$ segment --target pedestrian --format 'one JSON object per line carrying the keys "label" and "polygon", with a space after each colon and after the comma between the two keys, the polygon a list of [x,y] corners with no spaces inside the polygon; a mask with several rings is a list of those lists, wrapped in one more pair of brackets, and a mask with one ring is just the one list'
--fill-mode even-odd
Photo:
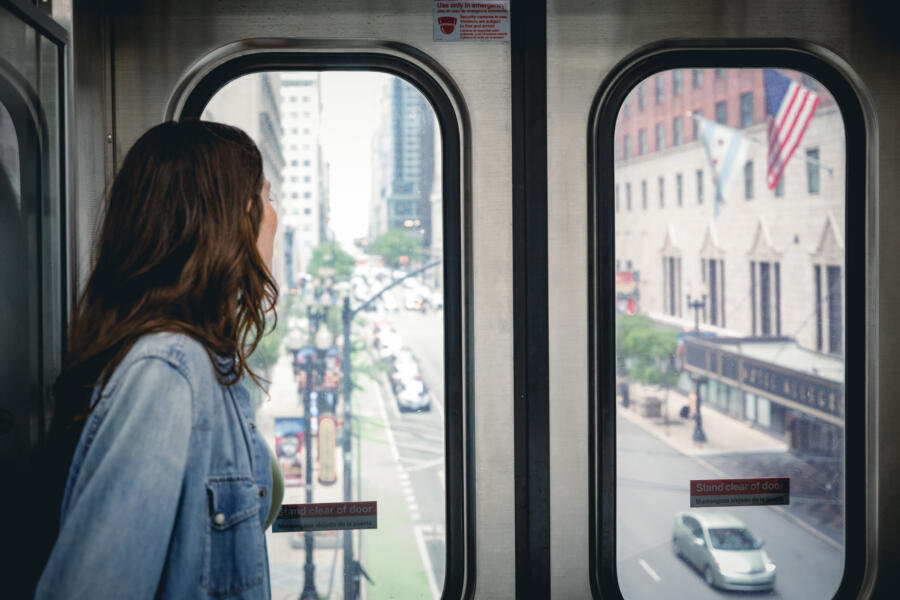
{"label": "pedestrian", "polygon": [[197,120],[163,123],[148,130],[127,153],[107,195],[94,266],[69,324],[67,351],[62,371],[54,386],[53,451],[63,465],[58,535],[36,589],[36,598],[196,598],[218,596],[268,599],[270,591],[264,530],[281,503],[272,490],[278,462],[256,430],[249,396],[241,381],[245,375],[258,382],[247,361],[264,333],[268,314],[274,315],[277,290],[271,271],[277,216],[269,201],[270,190],[258,148],[239,128]]}

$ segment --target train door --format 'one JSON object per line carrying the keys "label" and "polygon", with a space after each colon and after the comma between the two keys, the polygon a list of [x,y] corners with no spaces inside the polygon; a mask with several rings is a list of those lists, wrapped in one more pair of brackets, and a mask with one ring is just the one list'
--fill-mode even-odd
{"label": "train door", "polygon": [[[483,597],[514,597],[514,495],[511,232],[510,45],[505,38],[446,42],[432,3],[274,2],[252,7],[242,2],[159,2],[122,5],[90,2],[82,6],[84,53],[74,55],[82,74],[108,68],[108,118],[90,125],[92,139],[109,134],[112,164],[104,166],[99,153],[78,166],[87,176],[100,165],[112,174],[116,162],[143,131],[163,119],[210,118],[241,126],[258,142],[281,216],[275,275],[282,289],[278,329],[267,343],[274,360],[259,363],[273,384],[258,396],[258,425],[284,465],[289,503],[299,505],[375,501],[378,518],[359,518],[358,529],[325,528],[323,532],[284,531],[268,535],[273,597],[461,597],[477,587]],[[87,20],[104,23],[101,34],[88,28]],[[364,162],[355,170],[345,162],[350,155]]]}
{"label": "train door", "polygon": [[[893,376],[876,367],[884,361],[878,341],[897,333],[878,316],[891,309],[879,299],[896,281],[877,265],[894,251],[878,237],[898,216],[884,201],[892,195],[893,175],[875,181],[873,173],[891,171],[897,145],[876,132],[893,126],[896,94],[881,87],[897,77],[874,56],[898,56],[879,22],[886,14],[871,6],[856,10],[843,3],[817,3],[814,14],[765,9],[754,3],[633,2],[614,6],[572,1],[547,2],[547,130],[551,531],[549,570],[554,597],[718,597],[725,590],[773,590],[786,597],[858,597],[868,576],[889,589],[892,574],[873,570],[880,561],[896,559],[896,541],[872,538],[887,522],[874,505],[896,497],[896,486],[883,480],[895,458],[872,459],[879,437],[898,416],[879,396],[893,387]],[[790,495],[743,495],[737,490],[776,485],[763,479],[790,480]],[[866,41],[860,46],[843,44],[845,37]]]}
{"label": "train door", "polygon": [[[1,474],[9,489],[30,489],[39,451],[43,444],[51,415],[50,387],[61,362],[67,291],[65,197],[64,80],[67,32],[35,7],[18,4],[0,7],[0,172],[0,314],[0,438]],[[13,523],[8,523],[8,539],[26,549],[22,539],[30,534]],[[11,515],[25,495],[3,494],[4,512]],[[35,577],[35,560],[22,562],[30,577]],[[3,578],[14,585],[21,573],[13,572]]]}

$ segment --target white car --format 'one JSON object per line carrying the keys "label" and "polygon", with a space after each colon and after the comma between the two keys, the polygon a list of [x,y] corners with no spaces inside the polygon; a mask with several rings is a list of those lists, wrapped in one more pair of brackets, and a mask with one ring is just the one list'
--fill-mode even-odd
{"label": "white car", "polygon": [[417,411],[430,410],[431,395],[421,379],[404,379],[399,381],[395,394],[397,399],[398,407],[401,411]]}

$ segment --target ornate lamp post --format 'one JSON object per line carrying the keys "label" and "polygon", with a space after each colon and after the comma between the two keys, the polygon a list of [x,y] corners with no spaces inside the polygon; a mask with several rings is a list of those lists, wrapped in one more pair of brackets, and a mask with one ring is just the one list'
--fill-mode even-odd
{"label": "ornate lamp post", "polygon": [[[697,398],[695,415],[695,428],[692,436],[694,441],[699,443],[706,442],[707,438],[703,429],[701,411],[701,388],[704,378],[698,378],[695,380],[696,398]],[[695,313],[695,325],[694,332],[699,335],[699,310],[705,310],[706,295],[703,294],[701,300],[691,302],[691,295],[687,294],[687,305],[689,309],[693,309]]]}
{"label": "ornate lamp post", "polygon": [[[312,450],[312,432],[311,427],[312,405],[312,397],[316,371],[322,371],[324,354],[333,345],[334,337],[324,323],[325,313],[316,314],[318,326],[314,339],[316,353],[308,356],[305,367],[306,375],[304,417],[304,439],[306,459],[305,478],[306,503],[310,505],[313,501]],[[314,539],[314,532],[305,532],[304,537],[305,549],[304,586],[299,600],[318,600],[319,596],[315,586]],[[317,359],[314,365],[313,356]]]}

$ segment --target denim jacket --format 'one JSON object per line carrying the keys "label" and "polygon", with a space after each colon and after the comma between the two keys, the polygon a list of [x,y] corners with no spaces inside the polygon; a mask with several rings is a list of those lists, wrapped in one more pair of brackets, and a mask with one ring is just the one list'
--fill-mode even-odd
{"label": "denim jacket", "polygon": [[256,430],[247,390],[240,384],[224,386],[217,382],[213,365],[201,344],[186,335],[160,332],[142,337],[116,369],[85,424],[70,467],[61,512],[59,536],[38,585],[35,598],[270,598],[267,552],[263,528],[269,507],[272,477],[267,448]]}

